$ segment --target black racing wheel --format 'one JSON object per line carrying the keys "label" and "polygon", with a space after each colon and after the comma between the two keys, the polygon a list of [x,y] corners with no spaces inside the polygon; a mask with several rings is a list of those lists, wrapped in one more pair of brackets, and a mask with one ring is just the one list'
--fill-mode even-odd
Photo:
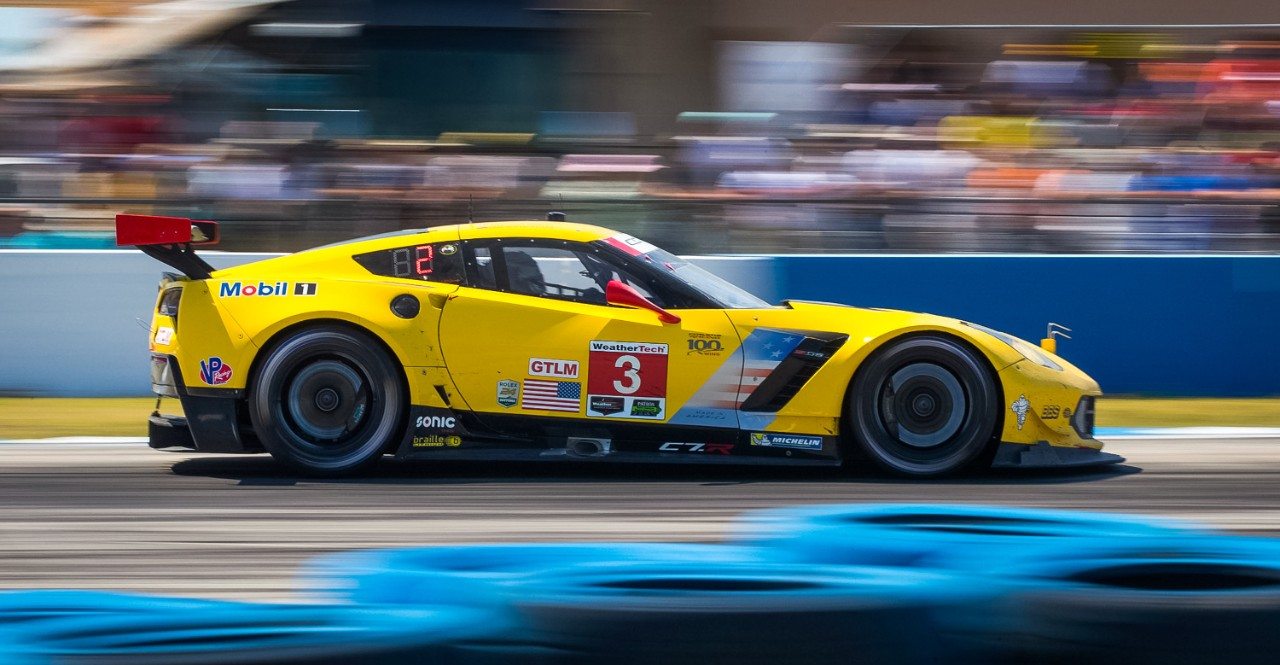
{"label": "black racing wheel", "polygon": [[923,335],[892,342],[872,355],[858,371],[848,398],[848,413],[853,438],[872,461],[886,470],[905,476],[930,477],[957,473],[988,459],[998,443],[996,437],[1000,419],[1000,392],[987,362],[973,349],[953,338],[940,335]]}
{"label": "black racing wheel", "polygon": [[249,415],[258,438],[276,460],[307,475],[332,476],[352,474],[374,465],[401,431],[407,404],[400,366],[370,336],[343,326],[325,326],[303,329],[284,338],[254,372],[249,397]]}

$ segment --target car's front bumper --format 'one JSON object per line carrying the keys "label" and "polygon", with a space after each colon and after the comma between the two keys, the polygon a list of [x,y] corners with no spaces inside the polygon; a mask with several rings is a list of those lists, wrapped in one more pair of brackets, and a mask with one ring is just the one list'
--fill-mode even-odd
{"label": "car's front bumper", "polygon": [[1000,440],[1007,443],[1035,445],[1043,442],[1055,447],[1101,449],[1103,444],[1092,437],[1095,401],[1102,395],[1096,381],[1063,361],[1063,370],[1055,370],[1024,360],[1007,367],[999,372],[1004,394],[1003,425]]}
{"label": "car's front bumper", "polygon": [[1033,445],[1014,443],[1000,443],[991,467],[997,469],[1007,469],[1012,468],[1027,469],[1074,468],[1107,465],[1125,462],[1124,457],[1092,448],[1053,446],[1044,442]]}

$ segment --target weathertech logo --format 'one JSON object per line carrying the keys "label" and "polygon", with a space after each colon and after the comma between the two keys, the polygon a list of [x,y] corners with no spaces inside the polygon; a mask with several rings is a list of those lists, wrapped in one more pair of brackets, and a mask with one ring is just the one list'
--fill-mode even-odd
{"label": "weathertech logo", "polygon": [[[225,298],[229,297],[254,296],[266,297],[273,296],[290,296],[289,281],[271,283],[261,282],[256,283],[228,282],[219,283],[219,297]],[[294,283],[291,295],[300,296],[314,296],[317,292],[317,283]]]}
{"label": "weathertech logo", "polygon": [[589,349],[593,352],[607,352],[641,354],[668,355],[668,344],[625,342],[605,341],[591,341]]}

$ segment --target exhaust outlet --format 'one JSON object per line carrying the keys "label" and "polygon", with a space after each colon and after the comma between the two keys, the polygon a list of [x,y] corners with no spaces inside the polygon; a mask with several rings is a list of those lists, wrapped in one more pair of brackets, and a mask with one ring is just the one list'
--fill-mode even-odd
{"label": "exhaust outlet", "polygon": [[604,439],[573,437],[569,437],[566,442],[566,449],[569,454],[574,456],[589,457],[597,457],[606,455],[610,452],[611,444],[610,440]]}

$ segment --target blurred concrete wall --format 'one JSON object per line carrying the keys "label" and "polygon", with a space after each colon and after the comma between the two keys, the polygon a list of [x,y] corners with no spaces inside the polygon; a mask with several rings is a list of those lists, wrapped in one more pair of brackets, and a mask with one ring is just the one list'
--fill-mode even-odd
{"label": "blurred concrete wall", "polygon": [[[0,250],[0,395],[45,396],[144,396],[149,394],[148,328],[161,272],[170,269],[137,251],[43,250]],[[767,259],[713,257],[694,260],[702,266],[771,298]],[[274,254],[200,252],[214,267],[222,268],[267,258]]]}
{"label": "blurred concrete wall", "polygon": [[[115,396],[149,395],[148,330],[161,273],[171,269],[137,251],[47,250],[0,250],[0,391],[0,395]],[[227,267],[272,256],[267,254],[200,252],[215,267]]]}

